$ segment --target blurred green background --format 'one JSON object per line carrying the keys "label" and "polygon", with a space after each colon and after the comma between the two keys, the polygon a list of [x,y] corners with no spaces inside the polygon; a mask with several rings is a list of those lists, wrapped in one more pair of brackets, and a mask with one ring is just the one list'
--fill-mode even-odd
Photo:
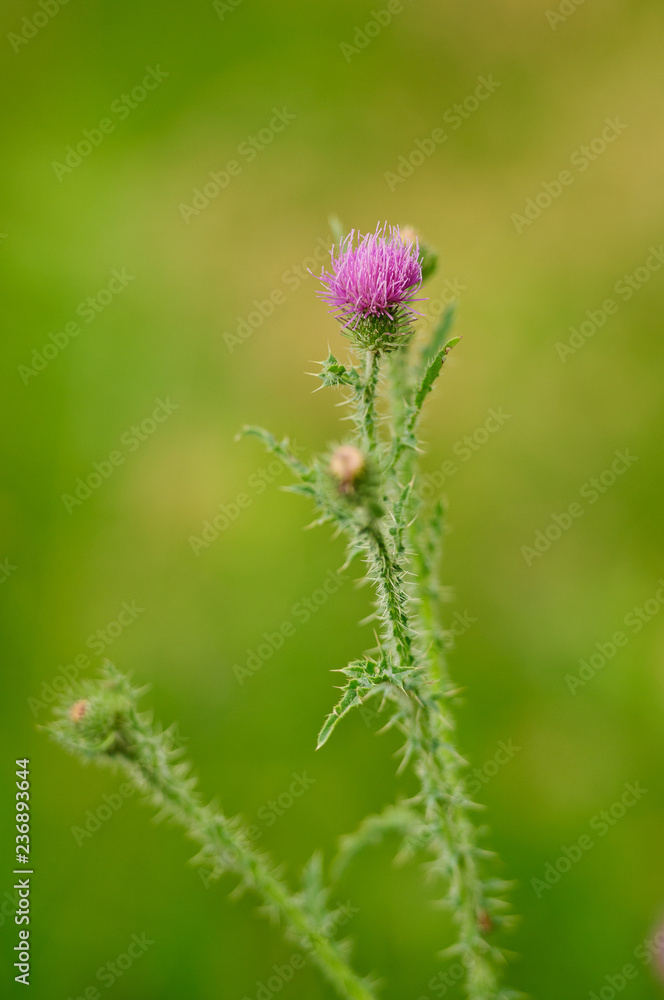
{"label": "blurred green background", "polygon": [[[395,741],[350,718],[323,752],[314,754],[316,728],[333,701],[336,669],[371,643],[371,631],[358,625],[369,604],[351,577],[242,685],[233,670],[342,564],[342,542],[302,529],[311,514],[304,501],[285,495],[257,443],[233,441],[243,422],[260,423],[316,449],[340,434],[333,393],[312,394],[312,361],[346,348],[305,271],[333,212],[364,231],[380,220],[414,225],[441,253],[428,308],[458,292],[461,341],[427,410],[428,469],[455,463],[443,484],[451,525],[443,577],[453,589],[448,620],[474,619],[457,639],[451,669],[465,693],[459,723],[461,745],[475,768],[492,761],[501,740],[521,748],[479,791],[521,922],[508,944],[519,954],[508,980],[540,1000],[589,997],[630,961],[638,971],[621,995],[656,998],[662,989],[635,951],[664,914],[662,737],[664,624],[655,596],[662,576],[662,274],[650,252],[664,241],[662,11],[656,0],[561,5],[493,0],[435,4],[412,0],[364,48],[343,49],[373,17],[370,4],[314,3],[68,4],[44,21],[38,5],[8,0],[3,9],[4,153],[0,218],[4,323],[1,590],[5,645],[0,733],[4,843],[0,875],[3,995],[21,995],[10,966],[16,931],[10,917],[13,760],[31,757],[34,854],[32,996],[78,998],[137,932],[155,943],[104,995],[126,998],[250,998],[293,950],[246,899],[231,904],[225,881],[205,890],[178,829],[153,827],[149,812],[130,801],[80,844],[72,833],[118,789],[119,778],[67,758],[37,730],[49,710],[32,702],[82,653],[95,671],[100,651],[153,687],[150,697],[160,718],[178,720],[206,791],[259,826],[261,843],[295,874],[318,844],[330,855],[338,836],[395,796]],[[390,844],[361,858],[337,893],[359,909],[351,923],[358,967],[386,976],[385,1000],[435,1000],[445,965],[435,954],[450,941],[447,918],[430,909],[414,868],[394,869]],[[557,883],[538,894],[532,885],[623,794],[625,782],[641,782],[647,793]],[[637,460],[539,557],[526,559],[522,550],[627,448]],[[572,695],[566,679],[621,628],[630,640]],[[243,491],[250,505],[196,556],[189,539]],[[70,513],[63,498],[118,449],[123,462]],[[197,215],[180,209],[233,158],[240,169]],[[295,116],[253,159],[240,144],[269,126],[275,107]],[[229,347],[238,324],[277,289],[279,303],[242,343]],[[281,993],[314,1000],[332,995],[308,966]],[[527,224],[514,219],[566,169],[573,179]],[[278,818],[267,804],[287,790],[296,772],[316,781]],[[86,129],[99,143],[66,171],[59,167]],[[429,152],[403,182],[389,181],[420,140]],[[499,84],[486,100],[467,102],[457,128],[454,105],[473,97],[480,75]],[[143,610],[100,642],[94,636],[116,621],[124,602]],[[591,335],[562,361],[559,348],[584,321]],[[623,123],[614,141],[576,153],[601,135],[607,118]],[[37,355],[74,321],[81,329],[66,346]],[[101,291],[102,309],[90,323],[76,309]],[[654,600],[638,634],[624,616]],[[122,268],[132,278],[112,297],[102,291]],[[175,406],[163,423],[148,422],[159,398]],[[138,91],[148,67],[165,75],[152,91]],[[614,286],[636,271],[638,289],[623,299]],[[482,431],[491,409],[510,415],[495,432]],[[609,297],[620,307],[600,324],[596,313]],[[448,137],[432,151],[426,140],[437,127]]]}

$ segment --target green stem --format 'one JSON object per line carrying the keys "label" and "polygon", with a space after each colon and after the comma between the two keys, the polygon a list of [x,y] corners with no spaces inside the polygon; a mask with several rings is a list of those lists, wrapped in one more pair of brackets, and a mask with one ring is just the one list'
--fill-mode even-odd
{"label": "green stem", "polygon": [[450,740],[450,732],[437,704],[429,702],[425,713],[411,713],[410,728],[415,731],[417,750],[415,769],[420,781],[422,803],[430,835],[429,849],[433,853],[435,869],[448,883],[447,899],[453,911],[453,917],[459,929],[459,951],[464,958],[467,994],[470,1000],[490,1000],[498,995],[498,978],[494,962],[499,953],[491,947],[484,936],[487,929],[482,927],[489,909],[485,885],[478,867],[479,850],[476,845],[476,831],[467,814],[468,802],[461,774],[461,762]]}
{"label": "green stem", "polygon": [[383,612],[383,620],[385,637],[394,648],[399,666],[408,668],[413,662],[413,639],[406,609],[407,596],[403,587],[403,574],[396,557],[391,551],[378,523],[372,520],[366,529],[369,541],[368,552],[368,563],[378,592],[379,604]]}
{"label": "green stem", "polygon": [[427,660],[431,677],[438,682],[443,691],[450,683],[446,667],[445,657],[446,645],[445,632],[440,612],[442,601],[439,567],[442,553],[442,537],[444,528],[442,503],[438,502],[435,506],[428,524],[421,527],[419,512],[414,516],[409,536],[415,569],[414,595],[417,601],[418,617],[421,635],[421,645]]}
{"label": "green stem", "polygon": [[[421,788],[416,799],[428,831],[428,848],[432,852],[434,868],[447,883],[446,900],[451,906],[458,929],[458,952],[463,956],[468,1000],[493,1000],[500,995],[496,963],[501,954],[489,944],[485,936],[491,926],[486,886],[479,869],[481,853],[476,843],[477,832],[466,811],[473,805],[468,801],[461,773],[463,764],[452,742],[453,723],[442,714],[441,703],[448,683],[444,664],[445,638],[439,611],[440,597],[438,566],[442,528],[442,509],[436,509],[431,523],[422,530],[416,518],[422,516],[416,501],[394,506],[394,538],[409,536],[411,555],[390,542],[381,523],[372,519],[367,528],[369,569],[376,588],[383,620],[384,636],[400,667],[421,666],[411,679],[411,697],[405,711],[400,698],[396,711]],[[404,360],[390,366],[393,438],[389,464],[384,471],[384,494],[390,488],[399,489],[398,480],[414,474],[414,431],[418,412],[403,410]],[[404,585],[409,558],[415,571],[414,596],[417,602],[417,642],[408,610],[408,594]]]}
{"label": "green stem", "polygon": [[388,384],[390,397],[393,429],[395,439],[401,439],[407,417],[408,398],[410,387],[408,357],[407,350],[399,349],[389,354],[389,377]]}
{"label": "green stem", "polygon": [[251,847],[248,833],[239,819],[230,819],[214,806],[205,804],[195,789],[195,781],[188,777],[189,765],[175,761],[179,754],[170,734],[153,725],[150,716],[137,712],[136,701],[139,694],[122,674],[107,664],[102,682],[87,682],[81,686],[80,716],[71,714],[71,707],[63,712],[61,721],[51,726],[52,735],[66,748],[84,758],[123,767],[140,790],[148,792],[161,812],[175,820],[201,848],[195,860],[216,876],[228,872],[238,877],[242,886],[256,893],[268,911],[283,922],[287,934],[303,947],[343,1000],[375,1000],[375,995],[367,983],[349,967],[339,943],[332,937],[336,913],[323,907],[310,908],[305,894],[293,894],[290,888],[274,871],[268,858]]}
{"label": "green stem", "polygon": [[441,704],[444,686],[449,683],[445,666],[445,639],[440,614],[440,587],[438,570],[443,524],[442,506],[437,504],[427,531],[410,533],[419,536],[419,544],[414,543],[417,572],[418,619],[426,655],[427,673],[431,689],[423,718],[411,712],[410,726],[420,729],[416,765],[426,817],[431,833],[430,847],[437,859],[436,863],[448,880],[455,921],[459,929],[460,948],[465,956],[467,994],[472,1000],[486,1000],[497,995],[498,983],[493,951],[483,935],[481,921],[489,909],[485,884],[479,870],[475,828],[467,813],[469,805],[462,773],[463,764],[453,743],[453,723],[443,715]]}
{"label": "green stem", "polygon": [[[265,858],[247,846],[247,838],[239,827],[222,814],[203,804],[198,796],[179,779],[172,764],[149,753],[137,755],[134,767],[146,786],[203,849],[206,858],[223,868],[229,868],[270,907],[277,912],[298,940],[311,954],[313,960],[344,1000],[374,1000],[374,995],[346,963],[338,944],[325,934],[318,922],[309,912],[298,897],[293,895],[287,885],[274,874]],[[150,746],[151,734],[144,731],[144,746]],[[141,723],[134,712],[133,724],[138,727]]]}
{"label": "green stem", "polygon": [[359,401],[360,405],[360,425],[362,429],[363,443],[368,452],[372,452],[376,445],[376,422],[375,405],[379,374],[379,352],[367,350],[365,354],[365,370],[361,396]]}

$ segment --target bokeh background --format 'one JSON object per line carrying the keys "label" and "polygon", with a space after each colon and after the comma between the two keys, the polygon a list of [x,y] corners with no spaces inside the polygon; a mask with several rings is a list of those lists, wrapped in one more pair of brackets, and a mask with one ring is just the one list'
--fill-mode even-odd
{"label": "bokeh background", "polygon": [[[627,302],[615,284],[644,266],[664,238],[662,12],[656,0],[561,5],[511,0],[435,4],[412,0],[363,49],[343,49],[372,17],[369,3],[312,3],[66,4],[42,26],[37,4],[7,0],[2,15],[5,154],[2,158],[3,439],[0,596],[5,638],[1,710],[3,863],[0,875],[3,995],[21,995],[10,966],[16,930],[10,918],[13,760],[31,758],[34,856],[32,997],[78,998],[137,932],[155,943],[106,993],[117,998],[250,998],[293,950],[246,899],[232,904],[224,882],[205,890],[178,829],[156,826],[133,800],[79,845],[72,832],[118,788],[119,778],[68,759],[37,728],[50,714],[41,700],[63,667],[87,653],[92,675],[100,661],[94,635],[116,621],[124,601],[141,609],[102,651],[146,683],[159,718],[178,720],[206,792],[259,826],[261,843],[295,875],[317,845],[330,856],[338,836],[395,796],[393,741],[350,717],[322,753],[314,754],[315,732],[334,698],[335,670],[372,641],[360,624],[369,596],[349,579],[242,685],[233,670],[341,565],[342,545],[323,530],[306,533],[307,504],[283,493],[257,442],[234,443],[239,426],[256,421],[315,450],[340,434],[333,394],[313,394],[312,362],[345,345],[304,275],[335,211],[349,228],[373,229],[378,220],[414,225],[441,253],[428,311],[456,294],[462,338],[425,417],[429,470],[455,462],[443,485],[451,517],[443,579],[452,589],[448,620],[461,621],[451,667],[463,691],[458,737],[474,768],[492,761],[501,739],[520,749],[479,791],[521,922],[508,943],[518,955],[508,981],[540,1000],[612,995],[606,979],[631,962],[639,973],[621,992],[634,1000],[662,995],[655,975],[634,952],[664,916],[662,736],[664,620],[655,597],[663,575],[661,270],[642,271]],[[435,1000],[430,983],[446,967],[435,951],[450,942],[447,917],[431,910],[414,868],[394,869],[391,843],[362,857],[336,892],[359,909],[351,924],[358,966],[386,976],[385,1000]],[[530,566],[522,550],[627,448],[638,459]],[[536,892],[532,884],[622,795],[627,781],[648,791],[552,888]],[[565,679],[620,629],[630,640],[572,695]],[[194,192],[235,158],[242,170],[199,214],[183,213]],[[251,503],[196,555],[190,538],[242,492]],[[119,448],[124,462],[69,513],[62,498]],[[401,184],[385,177],[439,126],[448,136]],[[557,347],[609,297],[620,306],[563,360]],[[268,125],[276,107],[295,117],[251,162],[237,147]],[[132,279],[89,324],[76,311],[124,268]],[[573,179],[529,225],[513,219],[566,168]],[[30,376],[23,370],[66,324],[79,319],[81,333]],[[71,171],[54,168],[105,117],[115,126]],[[330,998],[316,973],[308,967],[281,991],[284,997]],[[266,805],[288,789],[294,772],[315,779],[305,794],[277,818]],[[280,302],[239,346],[228,335],[277,289]],[[500,85],[455,127],[452,107],[474,94],[481,75]],[[619,135],[581,169],[578,151],[601,135],[607,118],[621,123]],[[168,75],[121,117],[116,108],[146,76],[146,66]],[[159,399],[175,404],[170,416],[131,446],[131,428],[149,419]],[[625,615],[651,601],[639,633],[625,627]],[[482,432],[491,408],[509,415],[495,432]],[[465,461],[466,435],[478,446]]]}

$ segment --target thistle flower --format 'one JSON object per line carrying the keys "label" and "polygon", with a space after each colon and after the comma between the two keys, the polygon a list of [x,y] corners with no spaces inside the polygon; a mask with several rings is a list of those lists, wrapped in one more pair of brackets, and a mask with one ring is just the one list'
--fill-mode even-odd
{"label": "thistle flower", "polygon": [[321,272],[320,279],[326,290],[318,292],[342,324],[343,329],[356,339],[361,346],[376,349],[392,349],[399,345],[389,338],[409,332],[408,328],[417,313],[413,308],[414,296],[422,284],[422,269],[417,238],[403,240],[398,227],[390,227],[377,225],[375,233],[362,235],[353,230],[331,253],[331,270]]}

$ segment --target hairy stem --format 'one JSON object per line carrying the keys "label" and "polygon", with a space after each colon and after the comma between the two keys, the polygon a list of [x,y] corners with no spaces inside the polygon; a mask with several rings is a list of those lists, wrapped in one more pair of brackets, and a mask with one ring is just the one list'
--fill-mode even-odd
{"label": "hairy stem", "polygon": [[[423,811],[428,834],[427,847],[434,857],[433,870],[447,883],[446,904],[451,907],[459,932],[459,941],[455,951],[462,955],[466,972],[466,990],[470,1000],[491,1000],[498,995],[498,981],[494,961],[501,956],[484,937],[492,927],[488,911],[497,902],[488,900],[477,862],[483,853],[476,845],[476,830],[466,814],[472,804],[467,799],[461,774],[463,763],[452,742],[452,724],[441,712],[442,693],[440,689],[441,651],[432,641],[429,659],[414,662],[423,668],[412,675],[410,683],[411,696],[407,713],[401,717],[400,726],[406,737],[406,756],[414,759],[414,768],[420,783],[419,803]],[[377,549],[377,587],[389,610],[386,622],[399,659],[397,667],[409,667],[413,662],[412,628],[401,583],[405,570],[396,554],[389,555],[381,535],[377,530],[372,538]],[[436,615],[432,604],[426,603],[425,625],[437,636]]]}
{"label": "hairy stem", "polygon": [[175,820],[201,848],[195,860],[214,876],[230,872],[238,878],[242,887],[253,891],[271,914],[283,923],[286,933],[310,953],[312,960],[332,984],[342,1000],[374,1000],[375,995],[369,985],[349,967],[339,942],[334,939],[335,912],[308,906],[305,894],[295,894],[276,873],[267,857],[251,848],[250,839],[240,820],[227,818],[217,807],[205,804],[195,789],[195,781],[188,777],[189,765],[175,762],[180,753],[174,745],[172,734],[154,726],[148,716],[137,711],[135,705],[138,693],[123,675],[107,664],[105,681],[87,684],[80,689],[82,697],[51,726],[51,735],[69,750],[84,757],[124,768],[141,791],[147,792],[163,814]]}
{"label": "hairy stem", "polygon": [[[470,1000],[491,1000],[506,995],[499,990],[497,967],[503,955],[486,940],[502,900],[489,898],[490,883],[485,882],[480,871],[480,860],[485,853],[477,847],[477,831],[467,812],[475,806],[468,800],[462,777],[463,762],[453,743],[453,721],[441,709],[449,685],[445,665],[446,638],[440,615],[441,594],[438,573],[442,532],[442,504],[438,504],[422,524],[421,501],[412,487],[417,449],[415,429],[421,406],[450,348],[440,348],[419,376],[419,386],[409,386],[405,354],[389,364],[392,439],[387,467],[382,468],[380,494],[400,498],[391,504],[394,526],[388,532],[382,520],[371,519],[366,527],[367,559],[383,627],[383,638],[397,670],[415,667],[409,679],[409,697],[404,700],[400,691],[394,699],[394,716],[406,739],[405,761],[412,760],[420,791],[408,808],[418,810],[421,817],[417,838],[433,857],[431,868],[446,883],[445,904],[451,908],[458,931],[458,941],[452,950],[463,958],[466,992]],[[380,447],[376,442],[364,397],[358,408],[358,423],[365,428],[364,438],[375,466],[380,469]],[[366,829],[347,838],[346,855],[351,854],[366,836]],[[408,569],[413,568],[414,584],[406,589]],[[409,613],[410,597],[417,612]],[[387,828],[388,823],[378,822],[377,829]],[[408,538],[408,552],[402,543]]]}
{"label": "hairy stem", "polygon": [[338,944],[327,936],[297,896],[293,895],[289,887],[273,873],[263,856],[248,847],[246,837],[221,813],[203,805],[199,798],[189,791],[183,790],[170,765],[142,761],[136,765],[147,788],[160,799],[190,836],[199,842],[205,855],[216,866],[229,868],[270,907],[274,910],[293,935],[311,954],[313,960],[343,998],[350,997],[354,1000],[371,1000],[373,995],[347,964],[340,951]]}
{"label": "hairy stem", "polygon": [[323,365],[322,384],[349,387],[363,474],[347,482],[330,481],[329,467],[320,462],[310,476],[301,476],[297,491],[311,497],[323,514],[317,523],[331,522],[348,536],[349,559],[361,552],[368,568],[367,577],[375,589],[376,616],[381,620],[379,657],[355,660],[340,671],[347,677],[341,698],[325,720],[318,739],[318,748],[325,744],[341,719],[368,699],[380,695],[390,711],[389,725],[399,728],[405,739],[401,771],[410,764],[419,783],[415,796],[360,824],[359,829],[341,840],[338,864],[339,871],[362,849],[390,831],[402,834],[406,851],[425,847],[432,859],[429,867],[445,886],[439,901],[450,909],[457,928],[456,943],[448,952],[462,956],[466,990],[469,1000],[505,1000],[516,995],[499,987],[498,968],[504,954],[487,939],[494,927],[506,925],[501,895],[507,884],[484,876],[482,861],[488,854],[478,847],[478,834],[469,812],[478,807],[468,799],[462,775],[465,764],[455,746],[453,721],[448,700],[453,694],[446,670],[445,655],[448,641],[441,614],[442,594],[438,575],[443,527],[443,509],[440,501],[428,510],[419,488],[417,459],[421,449],[416,433],[422,409],[457,338],[445,341],[453,313],[448,309],[427,346],[413,365],[409,359],[410,337],[390,346],[385,359],[387,372],[385,432],[378,436],[376,410],[382,349],[357,348],[364,357],[364,374],[340,364],[331,355]]}
{"label": "hairy stem", "polygon": [[365,366],[364,379],[360,401],[360,408],[359,423],[363,431],[364,445],[370,453],[376,445],[376,418],[375,407],[379,376],[379,355],[377,351],[367,350],[365,354]]}
{"label": "hairy stem", "polygon": [[421,798],[430,839],[428,847],[434,858],[433,871],[448,883],[447,900],[459,931],[459,942],[455,951],[462,955],[466,972],[467,995],[474,1000],[487,1000],[497,995],[498,983],[494,960],[500,958],[499,952],[491,947],[485,936],[491,929],[488,913],[490,906],[478,863],[484,853],[476,846],[476,831],[468,816],[468,809],[473,806],[468,800],[461,775],[462,762],[450,739],[450,732],[437,704],[430,701],[422,714],[411,713],[410,727],[415,730],[416,750],[415,770],[420,781]]}
{"label": "hairy stem", "polygon": [[442,596],[439,569],[442,552],[442,537],[444,529],[442,503],[438,500],[427,524],[422,529],[418,518],[414,517],[409,536],[414,566],[414,595],[417,605],[417,616],[420,629],[421,646],[428,665],[430,676],[440,684],[442,690],[450,684],[446,667],[445,654],[447,646],[446,635],[441,616]]}
{"label": "hairy stem", "polygon": [[385,637],[396,652],[398,665],[402,667],[410,667],[413,661],[413,639],[406,609],[407,596],[403,588],[403,572],[390,549],[381,529],[376,522],[372,521],[367,528],[369,544],[368,549],[368,565],[378,593],[378,603],[382,613]]}

